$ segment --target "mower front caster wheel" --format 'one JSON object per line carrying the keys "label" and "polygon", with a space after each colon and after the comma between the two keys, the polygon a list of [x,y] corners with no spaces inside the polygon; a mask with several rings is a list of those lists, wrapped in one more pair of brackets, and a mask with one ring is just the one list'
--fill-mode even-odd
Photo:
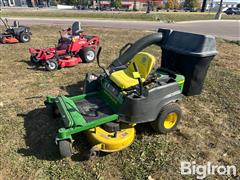
{"label": "mower front caster wheel", "polygon": [[68,140],[62,140],[58,142],[59,150],[60,154],[62,158],[71,157],[73,152],[72,147],[72,143]]}
{"label": "mower front caster wheel", "polygon": [[57,60],[53,59],[49,59],[51,60],[46,61],[45,66],[46,70],[50,71],[54,71],[54,70],[58,69],[58,64]]}
{"label": "mower front caster wheel", "polygon": [[100,156],[100,151],[98,149],[92,148],[91,147],[89,154],[89,159],[93,159]]}
{"label": "mower front caster wheel", "polygon": [[181,118],[182,114],[182,112],[180,106],[176,103],[171,103],[166,105],[161,109],[161,110],[157,119],[151,123],[151,125],[155,131],[161,133],[165,134],[170,132],[176,130],[178,124]]}
{"label": "mower front caster wheel", "polygon": [[56,104],[57,103],[50,103],[52,104],[48,103],[45,103],[46,107],[51,115],[53,119],[54,118],[59,118],[60,117],[60,113]]}

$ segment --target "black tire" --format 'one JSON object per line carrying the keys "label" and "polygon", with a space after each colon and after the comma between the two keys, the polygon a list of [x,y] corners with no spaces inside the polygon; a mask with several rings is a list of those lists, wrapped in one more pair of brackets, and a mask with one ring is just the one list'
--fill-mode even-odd
{"label": "black tire", "polygon": [[19,41],[23,43],[29,42],[31,40],[31,36],[29,34],[22,32],[19,37]]}
{"label": "black tire", "polygon": [[96,53],[94,49],[91,47],[87,47],[85,48],[81,50],[80,50],[79,54],[81,59],[82,59],[84,63],[90,63],[94,61],[96,57]]}
{"label": "black tire", "polygon": [[37,58],[36,55],[31,55],[30,60],[33,64],[34,63],[38,64],[40,61],[41,60]]}
{"label": "black tire", "polygon": [[71,157],[73,152],[72,149],[72,143],[70,141],[66,140],[62,140],[58,142],[59,150],[60,154],[62,158]]}
{"label": "black tire", "polygon": [[60,113],[57,107],[56,103],[46,103],[46,107],[52,118],[59,118],[60,117]]}
{"label": "black tire", "polygon": [[159,115],[157,119],[151,123],[151,125],[156,132],[165,134],[173,131],[176,130],[178,124],[182,116],[182,111],[180,107],[177,103],[171,103],[169,104],[164,106],[160,111]]}
{"label": "black tire", "polygon": [[54,70],[58,69],[58,64],[57,60],[53,59],[50,59],[46,61],[45,66],[46,70],[50,71],[54,71]]}
{"label": "black tire", "polygon": [[55,118],[59,118],[60,117],[60,113],[58,108],[55,102],[54,104],[53,102],[52,107],[52,117]]}
{"label": "black tire", "polygon": [[4,38],[1,38],[0,41],[2,44],[5,44]]}

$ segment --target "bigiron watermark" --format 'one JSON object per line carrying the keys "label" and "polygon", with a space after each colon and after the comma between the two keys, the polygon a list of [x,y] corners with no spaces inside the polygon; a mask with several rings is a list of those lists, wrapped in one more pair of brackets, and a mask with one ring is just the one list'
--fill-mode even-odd
{"label": "bigiron watermark", "polygon": [[203,179],[210,175],[230,176],[236,176],[237,174],[237,170],[236,166],[232,165],[226,165],[228,166],[222,165],[215,165],[210,162],[208,162],[204,165],[197,165],[195,161],[189,162],[185,161],[181,161],[181,166],[180,171],[181,169],[181,175],[196,175],[197,179]]}

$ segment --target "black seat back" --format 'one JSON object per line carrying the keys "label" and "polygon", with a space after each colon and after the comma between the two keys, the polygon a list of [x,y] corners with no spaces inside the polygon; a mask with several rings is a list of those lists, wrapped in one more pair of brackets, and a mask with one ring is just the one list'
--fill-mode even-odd
{"label": "black seat back", "polygon": [[78,34],[84,31],[81,29],[81,23],[77,21],[73,23],[72,26],[72,34],[73,36],[80,35]]}
{"label": "black seat back", "polygon": [[19,26],[19,21],[14,21],[13,23],[13,27],[16,28],[20,27]]}

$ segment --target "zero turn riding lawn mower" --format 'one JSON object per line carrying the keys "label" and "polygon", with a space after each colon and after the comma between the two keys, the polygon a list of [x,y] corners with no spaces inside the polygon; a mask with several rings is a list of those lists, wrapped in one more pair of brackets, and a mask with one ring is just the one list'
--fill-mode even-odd
{"label": "zero turn riding lawn mower", "polygon": [[6,18],[5,21],[1,18],[0,18],[4,25],[6,29],[5,32],[0,34],[0,42],[4,44],[5,43],[16,43],[20,42],[25,43],[30,41],[32,33],[30,32],[30,28],[25,26],[19,25],[19,23],[18,21],[14,21],[12,26],[10,26],[8,25],[8,21]]}
{"label": "zero turn riding lawn mower", "polygon": [[[167,133],[175,130],[182,116],[182,112],[178,102],[182,99],[182,95],[189,96],[197,95],[201,93],[204,81],[210,62],[217,53],[214,37],[195,34],[164,29],[159,29],[157,33],[151,34],[138,40],[133,44],[127,44],[120,52],[120,56],[111,63],[109,67],[105,69],[100,66],[99,59],[101,48],[98,50],[97,59],[99,67],[103,69],[104,73],[98,76],[92,73],[87,73],[84,85],[84,94],[72,97],[60,96],[54,97],[49,95],[45,102],[46,106],[51,107],[54,116],[58,116],[62,119],[64,126],[58,130],[56,140],[62,157],[68,157],[72,155],[72,149],[73,135],[77,133],[84,132],[92,146],[90,155],[97,155],[100,151],[107,152],[113,152],[121,150],[127,147],[133,143],[135,136],[135,125],[141,123],[150,123],[155,131],[162,133]],[[157,59],[152,55],[142,50],[154,44],[158,46],[162,49],[162,58],[160,67],[154,68]]]}
{"label": "zero turn riding lawn mower", "polygon": [[67,66],[74,66],[82,62],[89,63],[94,61],[96,54],[96,52],[100,42],[100,38],[97,36],[91,36],[85,35],[81,27],[79,22],[74,22],[71,28],[66,29],[59,33],[61,37],[58,41],[57,47],[53,48],[48,48],[40,49],[28,48],[31,55],[30,58],[31,62],[38,66],[45,66],[46,70],[50,71]]}

